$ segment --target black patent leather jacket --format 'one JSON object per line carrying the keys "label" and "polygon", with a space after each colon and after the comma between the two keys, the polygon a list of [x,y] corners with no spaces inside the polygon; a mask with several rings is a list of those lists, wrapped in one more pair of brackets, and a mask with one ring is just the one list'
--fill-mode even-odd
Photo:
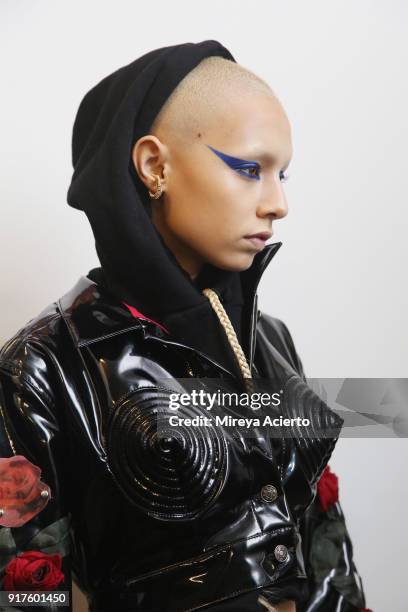
{"label": "black patent leather jacket", "polygon": [[[329,437],[246,438],[221,429],[202,442],[192,435],[189,447],[177,446],[176,457],[165,463],[173,438],[161,443],[153,433],[158,408],[165,406],[166,392],[160,390],[164,379],[217,379],[242,392],[242,381],[208,356],[173,340],[155,323],[133,317],[126,308],[84,275],[73,289],[25,325],[3,347],[0,353],[0,457],[23,455],[42,470],[41,479],[51,487],[51,498],[43,510],[22,526],[0,529],[0,570],[21,551],[35,549],[32,538],[55,525],[54,539],[43,541],[41,551],[62,554],[65,581],[59,589],[69,588],[71,572],[89,599],[92,610],[190,611],[206,608],[244,593],[279,584],[280,579],[298,576],[309,580],[312,595],[302,611],[355,611],[364,606],[364,593],[353,562],[351,542],[345,529],[341,557],[325,578],[317,580],[309,560],[313,530],[325,516],[316,503],[316,484],[331,455],[339,434]],[[300,411],[312,417],[312,432],[328,425],[341,426],[340,419],[307,389],[301,363],[284,322],[258,311],[255,284],[248,312],[248,355],[254,378],[277,378],[292,399],[286,404],[287,411]],[[337,589],[334,578],[352,585],[348,592]],[[261,262],[260,274],[271,257],[271,250]],[[339,502],[331,511],[343,520]],[[180,468],[174,481],[174,464]]]}

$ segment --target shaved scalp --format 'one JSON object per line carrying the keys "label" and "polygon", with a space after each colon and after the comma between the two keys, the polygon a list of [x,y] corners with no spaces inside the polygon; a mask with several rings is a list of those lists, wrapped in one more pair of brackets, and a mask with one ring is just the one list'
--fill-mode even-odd
{"label": "shaved scalp", "polygon": [[150,129],[150,133],[156,135],[160,138],[167,138],[176,143],[185,145],[195,141],[220,120],[220,113],[228,112],[234,99],[247,95],[262,93],[276,98],[275,94],[266,82],[251,71],[231,60],[217,56],[211,56],[203,60],[181,80],[164,104]]}

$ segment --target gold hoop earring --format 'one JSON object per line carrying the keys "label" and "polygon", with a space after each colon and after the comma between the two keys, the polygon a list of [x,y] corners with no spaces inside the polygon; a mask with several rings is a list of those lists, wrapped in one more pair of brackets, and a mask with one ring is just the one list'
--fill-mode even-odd
{"label": "gold hoop earring", "polygon": [[153,199],[159,199],[163,192],[160,176],[155,175],[156,181],[156,190],[153,194],[150,190],[148,192],[150,197]]}

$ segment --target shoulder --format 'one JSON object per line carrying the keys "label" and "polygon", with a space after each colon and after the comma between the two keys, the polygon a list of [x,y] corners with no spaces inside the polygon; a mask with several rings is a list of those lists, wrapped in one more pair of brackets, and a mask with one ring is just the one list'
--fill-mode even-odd
{"label": "shoulder", "polygon": [[304,374],[302,362],[298,354],[291,334],[286,324],[281,319],[272,316],[262,311],[259,311],[258,318],[258,329],[260,334],[270,342],[280,352],[282,356],[290,362],[290,363],[303,378]]}
{"label": "shoulder", "polygon": [[74,304],[76,309],[80,310],[82,302],[86,302],[87,295],[86,288],[89,284],[81,282],[84,277],[81,277],[74,287],[62,296],[47,305],[35,316],[23,325],[0,346],[0,383],[4,385],[20,384],[40,394],[51,403],[55,401],[54,393],[59,387],[64,374],[65,365],[76,363],[76,350],[74,334],[67,322],[68,313],[62,304]]}
{"label": "shoulder", "polygon": [[15,371],[22,371],[27,376],[35,378],[46,384],[48,374],[54,376],[55,383],[66,367],[72,372],[78,360],[79,351],[88,345],[136,328],[142,332],[146,324],[134,318],[128,309],[86,276],[81,276],[72,288],[56,300],[48,305],[36,316],[26,323],[0,347],[0,368],[3,372],[8,371],[11,375]]}
{"label": "shoulder", "polygon": [[45,307],[40,313],[28,321],[3,343],[0,347],[0,360],[17,358],[22,356],[26,343],[31,340],[39,340],[47,337],[55,333],[55,330],[62,318],[61,314],[58,309],[55,301]]}
{"label": "shoulder", "polygon": [[4,385],[8,379],[14,383],[29,388],[49,401],[53,402],[52,395],[53,381],[57,374],[55,367],[55,349],[58,345],[63,325],[62,317],[55,302],[48,305],[36,316],[27,322],[3,343],[0,349],[0,374]]}

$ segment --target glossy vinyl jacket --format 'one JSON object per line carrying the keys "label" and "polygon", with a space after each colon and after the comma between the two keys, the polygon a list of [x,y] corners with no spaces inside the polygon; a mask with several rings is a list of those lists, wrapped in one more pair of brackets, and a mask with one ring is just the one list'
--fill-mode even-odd
{"label": "glossy vinyl jacket", "polygon": [[[286,414],[307,416],[312,420],[308,438],[234,435],[229,427],[218,427],[203,435],[203,428],[172,428],[164,439],[154,434],[159,414],[168,414],[169,382],[217,380],[229,390],[246,392],[242,381],[207,355],[175,341],[158,325],[143,318],[136,318],[107,291],[83,275],[70,291],[31,320],[4,345],[0,353],[0,456],[23,455],[42,469],[41,479],[51,487],[52,496],[45,509],[24,525],[10,530],[20,550],[41,530],[66,518],[70,527],[47,552],[63,551],[64,588],[69,588],[71,571],[89,599],[92,610],[192,611],[207,607],[244,593],[279,584],[279,580],[297,576],[309,581],[312,596],[302,610],[352,611],[364,606],[364,593],[352,559],[352,547],[346,530],[338,566],[323,580],[317,582],[308,564],[312,530],[322,516],[316,504],[316,486],[337,441],[342,421],[308,388],[300,360],[284,322],[258,311],[256,292],[260,276],[278,248],[271,244],[258,257],[251,284],[246,287],[244,347],[254,379],[276,379],[284,393]],[[355,585],[352,596],[346,597],[332,585],[334,574]],[[318,435],[327,426],[336,433],[331,438]],[[334,511],[343,516],[338,502]],[[189,415],[199,414],[196,407]]]}

